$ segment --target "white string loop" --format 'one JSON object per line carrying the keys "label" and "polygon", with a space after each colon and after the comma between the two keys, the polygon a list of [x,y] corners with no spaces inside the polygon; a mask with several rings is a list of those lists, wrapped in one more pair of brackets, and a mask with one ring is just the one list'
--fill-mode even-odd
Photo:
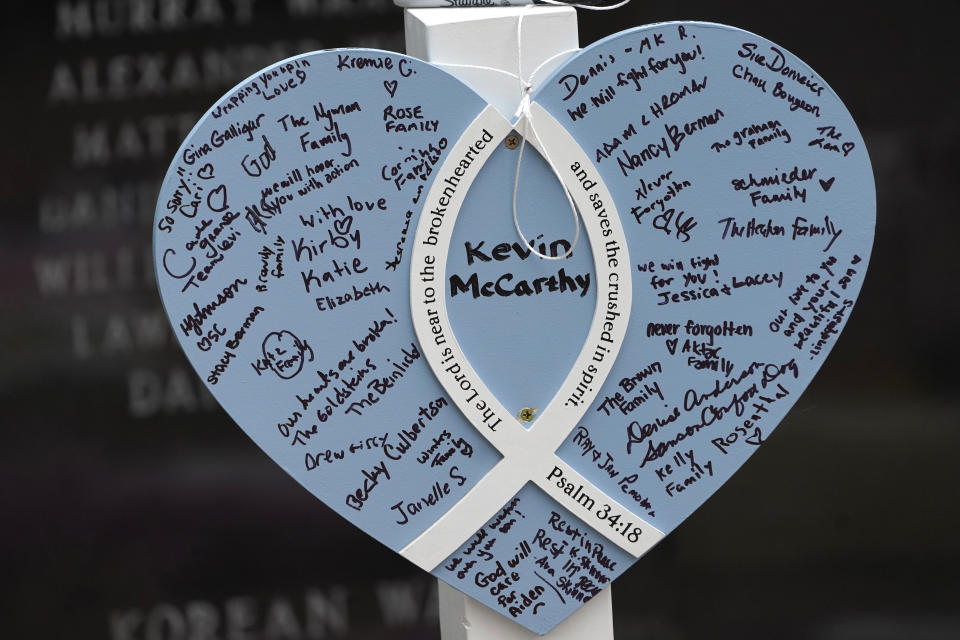
{"label": "white string loop", "polygon": [[581,9],[589,10],[602,11],[611,10],[623,7],[631,2],[631,0],[623,0],[617,4],[606,6],[586,5],[569,2],[565,2],[561,0],[538,0],[540,4],[545,4],[559,6],[568,6]]}
{"label": "white string loop", "polygon": [[[524,95],[518,113],[519,118],[516,127],[521,136],[521,142],[518,152],[512,199],[512,212],[515,229],[523,244],[529,247],[531,252],[539,258],[547,260],[564,260],[572,256],[581,234],[580,214],[570,192],[559,173],[552,159],[543,146],[542,141],[536,131],[531,115],[531,101],[532,85],[527,85],[524,91]],[[544,152],[542,156],[555,176],[559,180],[572,213],[575,227],[575,233],[573,241],[566,253],[561,256],[553,256],[541,253],[534,248],[533,243],[528,240],[522,231],[519,219],[517,203],[520,181],[520,175],[523,155],[527,140],[527,131],[520,131],[522,124],[528,130],[531,137]]]}
{"label": "white string loop", "polygon": [[[533,255],[545,260],[564,260],[571,257],[580,239],[581,231],[580,214],[570,192],[552,159],[545,149],[533,123],[531,99],[534,79],[539,71],[557,56],[552,57],[538,66],[529,77],[525,77],[523,67],[523,22],[529,6],[519,15],[517,25],[518,78],[521,100],[516,115],[518,119],[515,127],[521,136],[521,142],[518,154],[512,198],[512,212],[515,229],[523,244],[529,247]],[[528,131],[542,152],[542,156],[561,185],[573,216],[575,231],[574,239],[566,253],[561,256],[551,256],[537,251],[522,231],[519,219],[517,204],[523,155],[527,141]]]}
{"label": "white string loop", "polygon": [[[533,81],[541,70],[559,57],[574,53],[576,49],[562,51],[543,62],[528,76],[523,75],[523,18],[533,5],[527,5],[518,17],[517,32],[518,74],[488,66],[445,63],[436,63],[444,67],[466,68],[490,71],[507,75],[517,80],[521,99],[514,116],[517,120],[514,126],[521,138],[517,161],[512,199],[512,210],[515,229],[523,244],[529,247],[533,255],[545,260],[564,260],[572,256],[581,236],[580,213],[567,186],[551,157],[546,151],[533,123],[532,110]],[[561,185],[573,216],[575,227],[574,239],[568,251],[563,256],[551,256],[538,252],[524,234],[520,225],[517,207],[517,203],[523,154],[527,141],[527,132],[543,152],[542,156]],[[595,6],[564,2],[556,0],[539,0],[541,4],[561,6],[569,6],[582,9],[602,11],[616,9],[627,5],[632,0],[624,0],[611,6]]]}

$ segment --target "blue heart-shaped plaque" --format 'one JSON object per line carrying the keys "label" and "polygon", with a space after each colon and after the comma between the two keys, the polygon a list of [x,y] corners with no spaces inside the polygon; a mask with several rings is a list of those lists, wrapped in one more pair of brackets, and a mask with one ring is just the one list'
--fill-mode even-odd
{"label": "blue heart-shaped plaque", "polygon": [[[256,443],[302,485],[345,518],[426,570],[534,632],[545,633],[589,600],[694,511],[764,442],[815,375],[850,315],[867,269],[875,220],[874,184],[865,145],[852,118],[824,80],[793,55],[756,35],[721,25],[688,22],[653,25],[614,35],[574,55],[534,92],[520,121],[506,118],[453,76],[424,62],[393,53],[363,49],[318,52],[282,61],[236,86],[201,119],[170,166],[159,200],[154,233],[158,283],[168,315],[186,354],[217,400]],[[523,164],[515,182],[519,149],[503,140],[515,129],[525,137]]]}

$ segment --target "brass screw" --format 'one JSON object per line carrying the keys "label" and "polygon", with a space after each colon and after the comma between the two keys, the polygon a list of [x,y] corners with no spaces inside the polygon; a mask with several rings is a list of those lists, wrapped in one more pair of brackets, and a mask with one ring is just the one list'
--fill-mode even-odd
{"label": "brass screw", "polygon": [[515,134],[511,134],[506,137],[504,143],[506,148],[510,150],[515,150],[519,146],[520,142],[519,136]]}
{"label": "brass screw", "polygon": [[535,414],[538,410],[537,408],[523,408],[519,413],[519,419],[523,422],[531,422],[534,418]]}

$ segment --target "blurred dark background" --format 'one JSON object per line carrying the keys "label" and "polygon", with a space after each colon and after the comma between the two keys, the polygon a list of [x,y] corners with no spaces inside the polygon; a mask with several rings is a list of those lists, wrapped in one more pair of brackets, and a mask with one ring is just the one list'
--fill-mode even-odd
{"label": "blurred dark background", "polygon": [[[402,14],[387,0],[20,0],[3,3],[0,171],[0,397],[4,440],[0,451],[0,637],[29,639],[288,640],[323,638],[438,638],[433,580],[335,516],[272,463],[212,402],[173,341],[153,281],[150,254],[153,211],[158,183],[184,135],[213,100],[250,73],[283,57],[318,48],[367,46],[403,51]],[[957,150],[960,140],[955,26],[947,4],[780,3],[691,1],[668,8],[637,0],[629,8],[607,13],[580,12],[583,44],[631,26],[670,19],[700,19],[741,26],[790,49],[827,79],[859,122],[872,158],[878,189],[877,236],[870,272],[853,316],[819,376],[764,448],[700,510],[614,585],[618,639],[810,638],[827,640],[960,638],[960,464],[958,262]]]}

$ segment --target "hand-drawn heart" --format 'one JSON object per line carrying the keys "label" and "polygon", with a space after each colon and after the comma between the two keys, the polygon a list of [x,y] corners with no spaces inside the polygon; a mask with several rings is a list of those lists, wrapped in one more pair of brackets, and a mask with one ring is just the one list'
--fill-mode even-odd
{"label": "hand-drawn heart", "polygon": [[212,212],[217,213],[225,211],[229,208],[228,200],[227,187],[225,184],[221,184],[208,192],[207,197],[206,196],[207,208]]}
{"label": "hand-drawn heart", "polygon": [[351,215],[344,216],[346,217],[334,219],[332,223],[336,234],[343,236],[348,236],[350,232],[353,222],[353,216]]}
{"label": "hand-drawn heart", "polygon": [[205,163],[200,169],[198,169],[196,174],[198,178],[206,180],[212,179],[214,176],[214,169],[213,165],[209,163]]}
{"label": "hand-drawn heart", "polygon": [[[373,49],[319,52],[285,60],[236,86],[207,113],[182,146],[163,183],[154,227],[158,286],[181,346],[215,397],[246,433],[303,486],[364,531],[438,577],[533,631],[545,633],[581,606],[693,512],[764,442],[817,372],[849,316],[866,272],[874,227],[874,188],[869,160],[857,127],[833,91],[800,60],[762,38],[730,27],[690,22],[653,25],[617,34],[578,53],[538,87],[523,122],[512,122],[447,73],[422,61]],[[515,128],[527,137],[516,210],[529,242],[520,241],[510,212],[518,152],[500,143]],[[564,188],[577,206],[585,234],[578,243]]]}

